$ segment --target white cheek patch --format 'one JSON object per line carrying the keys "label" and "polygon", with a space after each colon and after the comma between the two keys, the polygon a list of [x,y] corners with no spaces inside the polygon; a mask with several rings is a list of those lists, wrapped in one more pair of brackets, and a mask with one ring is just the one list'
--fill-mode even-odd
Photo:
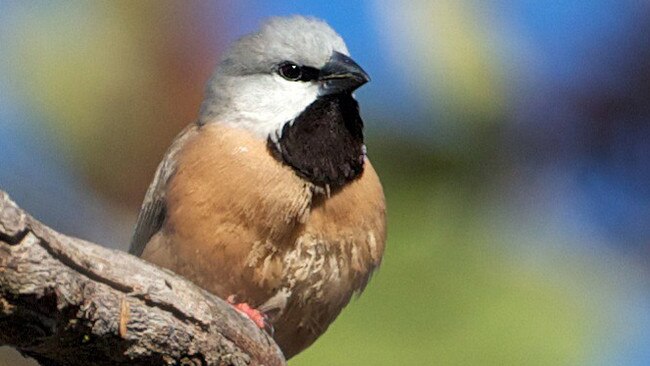
{"label": "white cheek patch", "polygon": [[275,143],[281,134],[283,126],[288,122],[290,123],[311,104],[315,101],[318,95],[318,85],[310,82],[288,81],[278,75],[257,75],[242,79],[237,88],[237,94],[231,96],[231,110],[227,112],[228,115],[223,122],[235,125],[253,132],[263,138],[270,137]]}

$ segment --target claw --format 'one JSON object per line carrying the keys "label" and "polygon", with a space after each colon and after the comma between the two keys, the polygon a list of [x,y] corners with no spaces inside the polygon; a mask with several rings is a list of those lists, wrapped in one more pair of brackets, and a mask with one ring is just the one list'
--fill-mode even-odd
{"label": "claw", "polygon": [[235,303],[235,296],[231,295],[225,300],[230,304],[238,311],[249,318],[252,321],[261,329],[266,330],[272,337],[274,332],[273,327],[269,321],[269,318],[262,312],[252,307],[246,303]]}

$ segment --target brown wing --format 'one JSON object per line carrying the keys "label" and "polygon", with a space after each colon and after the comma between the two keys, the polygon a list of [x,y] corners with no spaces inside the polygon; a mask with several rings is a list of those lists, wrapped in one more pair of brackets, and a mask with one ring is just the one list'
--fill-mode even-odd
{"label": "brown wing", "polygon": [[148,189],[140,211],[138,217],[132,239],[130,244],[129,253],[139,256],[141,255],[150,239],[161,229],[166,218],[166,187],[167,183],[176,170],[176,158],[183,145],[189,137],[196,133],[199,127],[195,124],[192,124],[186,128],[177,136],[165,155],[158,167],[152,183]]}

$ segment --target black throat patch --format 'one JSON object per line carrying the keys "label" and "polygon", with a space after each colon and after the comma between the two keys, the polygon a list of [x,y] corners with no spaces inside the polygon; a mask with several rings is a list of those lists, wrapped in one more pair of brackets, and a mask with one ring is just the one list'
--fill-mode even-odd
{"label": "black throat patch", "polygon": [[268,144],[274,156],[293,168],[298,175],[321,187],[328,185],[332,188],[338,188],[362,174],[364,164],[365,150],[363,143],[363,123],[360,117],[358,104],[350,94],[339,94],[320,97],[310,105],[291,123],[285,123],[281,135],[275,144],[269,137]]}

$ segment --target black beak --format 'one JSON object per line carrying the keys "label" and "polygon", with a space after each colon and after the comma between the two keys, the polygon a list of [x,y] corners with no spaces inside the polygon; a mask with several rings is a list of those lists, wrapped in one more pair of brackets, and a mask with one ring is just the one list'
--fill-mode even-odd
{"label": "black beak", "polygon": [[319,92],[320,96],[343,93],[350,93],[370,80],[368,74],[356,63],[349,57],[341,53],[334,51],[329,60],[321,69],[319,76],[319,80],[321,84]]}

